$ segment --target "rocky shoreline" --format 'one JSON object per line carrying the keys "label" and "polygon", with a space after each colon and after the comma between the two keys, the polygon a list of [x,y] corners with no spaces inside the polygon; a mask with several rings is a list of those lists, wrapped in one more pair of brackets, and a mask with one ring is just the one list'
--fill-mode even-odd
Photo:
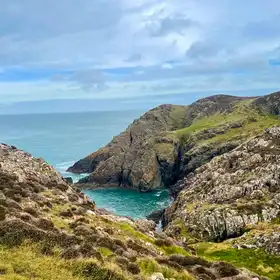
{"label": "rocky shoreline", "polygon": [[[280,92],[263,97],[243,98],[228,96],[214,96],[200,100],[189,106],[163,105],[147,113],[105,147],[75,164],[69,171],[83,172],[88,171],[90,175],[76,184],[64,178],[43,160],[5,144],[0,144],[0,279],[19,279],[100,280],[124,280],[128,279],[143,280],[177,279],[182,280],[249,280],[280,279],[280,112]],[[128,187],[138,190],[148,192],[160,186],[169,188],[175,200],[167,209],[153,213],[146,219],[135,220],[114,215],[104,209],[100,209],[81,192],[80,187],[107,187],[117,183],[118,187]],[[162,222],[164,229],[160,233],[155,230],[156,222]],[[53,270],[53,278],[48,278],[44,273]]]}
{"label": "rocky shoreline", "polygon": [[115,216],[103,210],[97,209],[95,203],[90,201],[77,189],[63,178],[50,166],[41,159],[34,158],[29,154],[12,147],[1,144],[0,149],[0,276],[4,279],[30,279],[34,277],[41,279],[65,279],[69,280],[94,279],[99,280],[154,279],[180,279],[184,280],[201,279],[205,280],[214,279],[232,279],[239,280],[266,279],[256,274],[243,269],[239,269],[228,263],[220,261],[212,261],[196,256],[196,250],[188,245],[165,234],[155,232],[155,223],[145,220],[138,220],[134,221],[128,218]]}

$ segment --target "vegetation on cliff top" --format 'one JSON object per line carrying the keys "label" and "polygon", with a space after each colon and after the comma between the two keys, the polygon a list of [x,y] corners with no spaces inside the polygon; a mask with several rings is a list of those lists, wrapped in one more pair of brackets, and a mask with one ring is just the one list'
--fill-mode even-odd
{"label": "vegetation on cliff top", "polygon": [[[214,134],[209,137],[203,136],[202,139],[198,137],[198,143],[201,144],[224,142],[230,141],[236,139],[245,139],[256,135],[262,132],[264,128],[268,128],[280,124],[280,120],[278,116],[269,114],[263,114],[251,105],[257,99],[255,98],[237,102],[233,107],[232,112],[220,112],[213,115],[204,117],[193,121],[191,125],[185,128],[176,131],[176,133],[181,140],[187,144],[188,140],[192,141],[198,136],[201,136],[204,132],[206,136],[210,129]],[[216,130],[220,128],[220,131],[214,131]]]}

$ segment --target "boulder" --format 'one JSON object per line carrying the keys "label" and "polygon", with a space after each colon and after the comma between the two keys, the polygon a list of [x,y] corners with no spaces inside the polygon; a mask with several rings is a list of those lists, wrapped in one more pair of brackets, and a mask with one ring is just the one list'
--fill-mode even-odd
{"label": "boulder", "polygon": [[150,276],[150,280],[165,280],[165,278],[162,273],[153,273],[151,277]]}
{"label": "boulder", "polygon": [[154,231],[156,228],[156,223],[153,221],[145,219],[137,219],[136,218],[135,223],[139,230],[142,230],[140,231],[148,233]]}

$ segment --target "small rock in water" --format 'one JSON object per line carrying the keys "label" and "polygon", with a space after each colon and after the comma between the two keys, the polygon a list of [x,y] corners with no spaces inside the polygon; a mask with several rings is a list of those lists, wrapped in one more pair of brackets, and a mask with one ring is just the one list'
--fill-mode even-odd
{"label": "small rock in water", "polygon": [[70,177],[66,177],[64,178],[67,183],[72,184],[73,184],[73,179]]}

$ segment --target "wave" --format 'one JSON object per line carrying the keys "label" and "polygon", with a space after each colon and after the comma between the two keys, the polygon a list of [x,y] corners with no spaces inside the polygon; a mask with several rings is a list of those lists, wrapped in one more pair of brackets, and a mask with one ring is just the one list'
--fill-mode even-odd
{"label": "wave", "polygon": [[66,172],[67,169],[75,163],[75,161],[64,161],[66,162],[62,162],[55,165],[55,169],[64,177],[70,177],[72,178],[74,183],[76,183],[81,179],[88,175],[89,174],[76,174],[68,172]]}
{"label": "wave", "polygon": [[55,165],[55,168],[58,170],[66,172],[67,169],[75,163],[75,161],[64,161],[66,162],[62,162]]}

